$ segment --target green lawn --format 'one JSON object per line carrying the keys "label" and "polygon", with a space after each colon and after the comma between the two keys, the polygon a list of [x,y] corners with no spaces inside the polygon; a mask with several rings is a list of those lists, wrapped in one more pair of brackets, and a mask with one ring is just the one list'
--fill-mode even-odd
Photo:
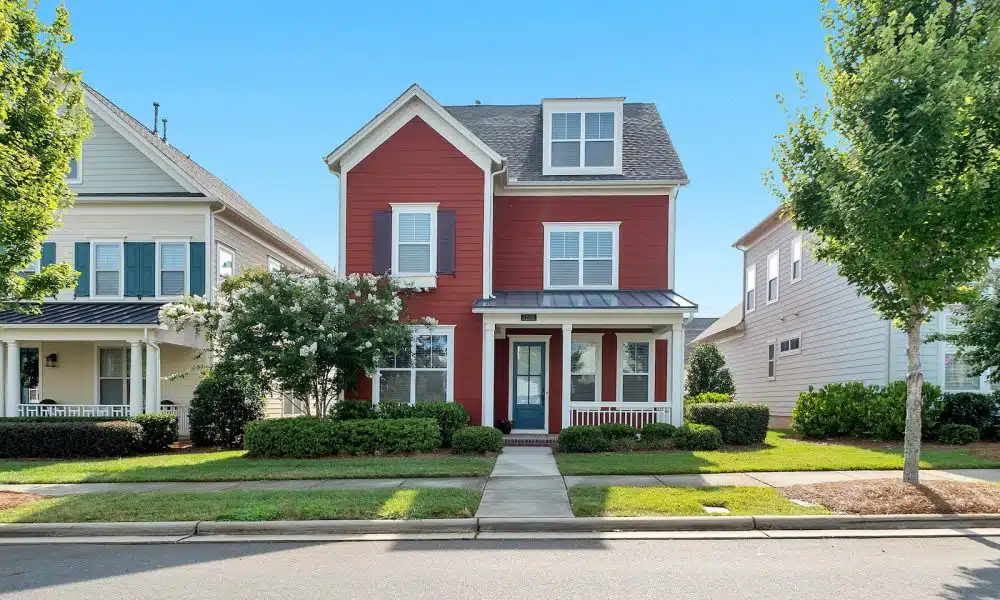
{"label": "green lawn", "polygon": [[345,519],[415,519],[472,517],[477,509],[481,495],[479,491],[459,489],[345,489],[339,490],[260,491],[190,492],[180,493],[121,493],[72,495],[43,500],[0,512],[0,523],[56,522],[215,521],[243,521]]}
{"label": "green lawn", "polygon": [[425,477],[488,476],[496,459],[491,456],[422,455],[414,456],[359,457],[290,460],[244,458],[242,450],[221,452],[185,452],[117,459],[63,460],[0,460],[0,483],[56,483],[111,482],[284,480],[295,479]]}
{"label": "green lawn", "polygon": [[789,501],[773,488],[743,487],[706,488],[702,489],[667,487],[574,486],[569,489],[570,505],[576,517],[688,516],[710,516],[704,509],[705,506],[729,508],[731,515],[784,515],[829,514],[823,507],[801,507]]}
{"label": "green lawn", "polygon": [[[901,444],[888,444],[883,448],[871,449],[841,444],[810,442],[792,439],[790,432],[770,431],[763,447],[714,451],[684,451],[578,454],[555,454],[562,475],[661,474],[709,473],[752,471],[795,471],[901,469],[903,465]],[[1000,460],[993,460],[972,455],[968,450],[960,448],[948,449],[931,448],[922,450],[922,468],[983,468],[1000,466]]]}

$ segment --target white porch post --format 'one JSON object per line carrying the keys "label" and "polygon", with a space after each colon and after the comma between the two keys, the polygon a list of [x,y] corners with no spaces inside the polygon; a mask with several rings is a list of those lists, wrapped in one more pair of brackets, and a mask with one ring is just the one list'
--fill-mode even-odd
{"label": "white porch post", "polygon": [[146,343],[146,371],[145,412],[152,414],[159,412],[160,402],[160,384],[159,380],[160,366],[160,356],[159,349],[155,344]]}
{"label": "white porch post", "polygon": [[21,395],[20,374],[20,360],[19,343],[16,341],[10,341],[7,345],[7,353],[5,387],[6,412],[7,416],[18,416]]}
{"label": "white porch post", "polygon": [[671,423],[677,426],[681,426],[683,419],[683,389],[684,367],[684,342],[683,323],[676,323],[671,326],[671,333],[668,345],[669,359],[668,398],[671,405]]}
{"label": "white porch post", "polygon": [[571,411],[570,407],[571,389],[571,367],[572,345],[572,332],[573,328],[572,324],[566,323],[562,325],[562,412],[562,429],[571,426]]}
{"label": "white porch post", "polygon": [[490,426],[494,425],[494,393],[495,371],[495,325],[486,319],[484,314],[483,335],[482,365],[482,426]]}
{"label": "white porch post", "polygon": [[130,402],[130,415],[137,415],[141,413],[144,405],[143,401],[142,356],[142,342],[132,342],[130,346],[130,382],[129,386]]}
{"label": "white porch post", "polygon": [[[0,384],[0,416],[19,416],[16,414],[12,415],[8,413],[5,398],[5,386]],[[5,349],[5,344],[0,341],[0,381],[3,381],[4,353]]]}

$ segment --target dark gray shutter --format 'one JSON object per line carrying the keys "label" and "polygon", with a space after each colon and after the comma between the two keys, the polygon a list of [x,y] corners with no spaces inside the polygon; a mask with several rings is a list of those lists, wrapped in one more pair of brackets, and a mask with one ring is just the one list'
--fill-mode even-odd
{"label": "dark gray shutter", "polygon": [[438,221],[437,226],[437,274],[443,274],[454,275],[456,271],[456,211],[447,210],[445,211],[438,211],[437,216]]}
{"label": "dark gray shutter", "polygon": [[391,270],[392,234],[392,211],[377,211],[373,213],[372,226],[372,272],[376,274],[382,274]]}

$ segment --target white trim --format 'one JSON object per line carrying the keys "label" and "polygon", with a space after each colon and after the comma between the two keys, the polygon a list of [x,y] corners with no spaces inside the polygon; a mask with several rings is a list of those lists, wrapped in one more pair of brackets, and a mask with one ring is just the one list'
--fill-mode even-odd
{"label": "white trim", "polygon": [[508,401],[508,419],[513,421],[514,391],[514,374],[513,361],[514,357],[513,346],[515,342],[541,342],[545,344],[544,355],[545,372],[544,415],[544,428],[537,430],[518,429],[512,430],[512,433],[549,433],[549,416],[550,408],[549,403],[551,398],[550,389],[550,380],[551,364],[550,359],[551,335],[508,335],[508,369],[507,373]]}
{"label": "white trim", "polygon": [[494,425],[495,401],[495,367],[496,325],[484,318],[482,343],[483,349],[482,362],[483,366],[482,373],[482,393],[481,408],[482,412],[481,423],[484,427]]}
{"label": "white trim", "polygon": [[75,159],[77,163],[77,176],[73,179],[67,174],[65,181],[68,185],[77,185],[83,183],[83,169],[84,165],[83,158],[83,147],[81,144],[81,149],[79,155],[76,157],[71,158],[71,160]]}
{"label": "white trim", "polygon": [[[411,353],[415,353],[415,338],[420,335],[445,335],[448,339],[448,349],[446,373],[446,402],[454,402],[455,391],[454,384],[456,342],[455,335],[455,325],[440,325],[433,327],[420,325],[411,326]],[[381,369],[377,369],[372,379],[372,404],[377,405],[380,401],[380,383]],[[417,369],[412,361],[409,369],[396,369],[401,371],[408,370],[411,375],[410,398],[409,404],[414,406],[416,393],[415,376]]]}
{"label": "white trim", "polygon": [[[768,340],[766,343],[765,359],[766,357],[766,368],[765,373],[767,381],[775,381],[777,372],[778,345],[776,340]],[[774,353],[773,358],[770,354],[773,348]],[[768,370],[772,373],[767,374]]]}
{"label": "white trim", "polygon": [[[190,274],[191,270],[190,251],[190,238],[166,238],[162,239],[155,239],[155,298],[180,298],[190,293]],[[161,244],[183,244],[185,255],[184,282],[184,293],[181,295],[163,296],[161,288]]]}
{"label": "white trim", "polygon": [[[777,350],[779,356],[788,356],[800,354],[802,342],[801,338],[802,334],[798,332],[776,340],[777,342]],[[781,350],[781,344],[788,341],[790,346],[791,340],[798,340],[798,348],[786,350],[785,351]]]}
{"label": "white trim", "polygon": [[[789,270],[791,283],[795,283],[801,281],[802,277],[802,269],[803,265],[802,254],[802,248],[803,236],[799,235],[791,240]],[[798,276],[795,275],[795,264],[797,261],[799,265],[799,269]],[[798,259],[796,259],[796,252],[798,255]]]}
{"label": "white trim", "polygon": [[[596,345],[596,352],[595,359],[596,363],[595,384],[595,397],[593,402],[587,401],[574,400],[570,399],[571,402],[589,403],[598,406],[603,401],[602,394],[603,347],[603,333],[571,333],[571,343],[578,342],[592,343]],[[570,374],[570,381],[574,374],[571,369]]]}
{"label": "white trim", "polygon": [[[767,255],[766,266],[766,272],[765,295],[766,305],[772,304],[778,301],[780,297],[780,251],[776,249]],[[770,282],[772,278],[775,282],[775,295],[773,299],[770,298]],[[773,278],[771,271],[772,257],[774,257],[775,268]]]}
{"label": "white trim", "polygon": [[[756,308],[756,262],[746,267],[745,272],[745,281],[743,305],[744,305],[745,315],[754,312]],[[747,301],[748,296],[753,299],[753,306],[748,306]]]}
{"label": "white trim", "polygon": [[[542,101],[543,125],[543,175],[577,175],[622,174],[623,118],[623,98],[609,98],[607,99],[551,99]],[[555,167],[551,165],[551,149],[553,141],[552,136],[552,114],[580,114],[580,136],[578,140],[580,151],[580,165],[576,167]],[[586,113],[605,113],[610,111],[614,116],[614,130],[613,147],[613,162],[611,166],[590,167],[584,166],[586,162]],[[609,141],[606,137],[597,141]]]}
{"label": "white trim", "polygon": [[267,255],[267,263],[266,267],[268,272],[272,272],[279,271],[285,267],[284,263],[280,260],[271,255]]}
{"label": "white trim", "polygon": [[622,195],[661,196],[673,195],[679,187],[689,184],[688,180],[600,180],[524,182],[509,180],[495,192],[495,196],[529,196],[572,197],[578,199],[582,195],[591,196]]}
{"label": "white trim", "polygon": [[214,277],[215,275],[215,281],[213,287],[217,287],[225,278],[221,275],[222,263],[220,254],[224,251],[230,254],[232,263],[230,276],[237,275],[237,269],[236,260],[237,256],[235,250],[226,244],[216,241],[215,244],[216,249],[215,258],[216,263]]}
{"label": "white trim", "polygon": [[634,405],[651,404],[655,402],[655,335],[647,333],[616,333],[617,354],[616,373],[617,380],[616,393],[616,402],[623,403],[623,352],[625,343],[649,343],[649,356],[647,377],[648,381],[648,399],[646,403],[632,402],[627,403],[628,406]]}
{"label": "white trim", "polygon": [[[90,260],[90,298],[124,298],[124,239],[95,239],[89,240]],[[118,270],[119,276],[118,291],[118,295],[98,294],[96,286],[96,274],[98,270],[96,262],[96,251],[97,245],[113,245],[117,244],[119,248],[119,266]]]}
{"label": "white trim", "polygon": [[[392,210],[392,228],[391,271],[394,277],[413,282],[419,287],[436,287],[438,234],[437,227],[439,203],[390,203]],[[429,243],[429,272],[401,272],[399,266],[399,238],[398,234],[400,214],[409,213],[429,214],[430,236]]]}
{"label": "white trim", "polygon": [[492,298],[493,241],[494,202],[493,197],[493,174],[491,168],[485,168],[484,173],[484,209],[483,232],[483,286],[482,293],[484,298]]}
{"label": "white trim", "polygon": [[[543,222],[543,254],[544,262],[543,267],[544,289],[549,290],[585,290],[590,289],[599,290],[617,290],[619,283],[619,261],[620,229],[621,221],[608,221],[606,222]],[[573,286],[553,286],[550,282],[550,235],[554,232],[579,232],[579,252],[577,257],[579,278],[579,285]],[[612,253],[611,284],[606,286],[586,285],[583,282],[584,253],[584,232],[610,232],[612,236]],[[598,260],[607,260],[607,258],[602,258]]]}
{"label": "white trim", "polygon": [[345,171],[338,174],[340,194],[339,195],[339,234],[338,257],[337,262],[338,268],[338,272],[342,277],[347,275],[346,259],[347,245],[347,181],[348,173]]}
{"label": "white trim", "polygon": [[668,357],[667,370],[669,374],[667,382],[667,396],[666,400],[670,405],[670,423],[678,427],[683,424],[684,405],[685,349],[684,321],[675,323],[671,326],[668,343]]}

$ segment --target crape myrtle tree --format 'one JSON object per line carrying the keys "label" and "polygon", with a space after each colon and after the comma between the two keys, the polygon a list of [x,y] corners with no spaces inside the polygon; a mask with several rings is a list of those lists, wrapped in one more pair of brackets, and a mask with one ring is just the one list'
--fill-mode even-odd
{"label": "crape myrtle tree", "polygon": [[72,205],[73,196],[65,182],[72,158],[78,156],[83,141],[91,132],[90,120],[84,108],[80,73],[65,69],[63,50],[73,39],[69,27],[69,14],[63,6],[58,7],[51,25],[39,20],[34,2],[23,0],[0,0],[0,309],[13,309],[29,312],[38,311],[38,303],[73,285],[77,275],[69,264],[49,264],[33,275],[25,273],[32,262],[40,259],[41,244],[49,231],[58,224],[60,212]]}
{"label": "crape myrtle tree", "polygon": [[409,320],[404,316],[402,296],[408,289],[399,287],[391,277],[368,274],[332,275],[250,269],[237,276],[228,278],[221,284],[214,305],[201,297],[189,297],[163,307],[160,312],[160,321],[176,330],[192,327],[205,337],[215,361],[223,361],[268,391],[290,396],[309,414],[325,418],[333,401],[343,392],[353,391],[361,374],[373,375],[383,359],[399,348],[410,352],[411,326],[435,326],[433,319]]}
{"label": "crape myrtle tree", "polygon": [[981,279],[1000,241],[1000,2],[994,0],[842,0],[825,3],[821,20],[827,31],[827,61],[820,65],[819,76],[826,90],[824,105],[796,110],[785,132],[778,136],[774,153],[781,179],[767,178],[773,190],[780,197],[798,228],[816,233],[811,249],[816,257],[837,264],[839,273],[869,299],[875,310],[907,334],[908,366],[903,480],[917,484],[921,434],[921,327],[935,311],[967,298],[969,282]]}

